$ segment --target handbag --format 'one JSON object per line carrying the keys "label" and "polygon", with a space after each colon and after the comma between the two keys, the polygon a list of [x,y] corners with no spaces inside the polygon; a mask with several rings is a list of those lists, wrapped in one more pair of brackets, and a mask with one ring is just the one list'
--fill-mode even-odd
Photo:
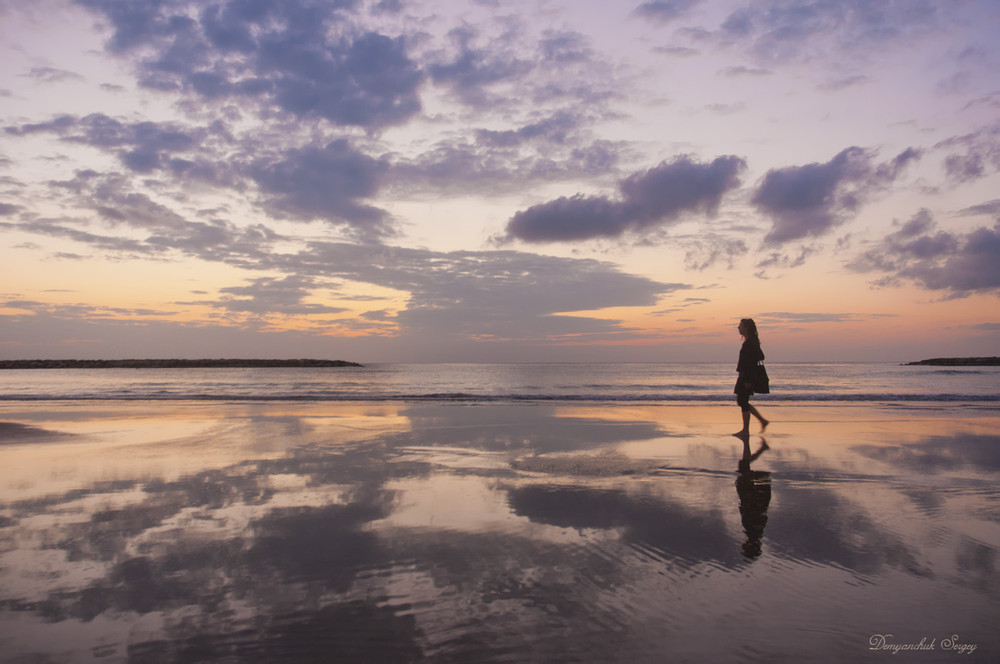
{"label": "handbag", "polygon": [[753,392],[759,394],[769,394],[769,378],[763,363],[761,361],[754,369],[751,382]]}

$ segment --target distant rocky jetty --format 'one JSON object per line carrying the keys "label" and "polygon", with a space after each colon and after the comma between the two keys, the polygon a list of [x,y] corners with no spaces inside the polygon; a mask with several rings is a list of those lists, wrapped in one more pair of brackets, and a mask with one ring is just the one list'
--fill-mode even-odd
{"label": "distant rocky jetty", "polygon": [[157,368],[308,368],[359,367],[363,365],[357,363],[339,360],[293,359],[289,360],[275,359],[199,359],[195,360],[177,359],[129,359],[127,360],[12,360],[0,361],[0,369],[100,369],[109,368],[113,369],[126,368],[144,369]]}
{"label": "distant rocky jetty", "polygon": [[907,363],[906,366],[1000,366],[1000,357],[975,357],[953,358],[936,358]]}

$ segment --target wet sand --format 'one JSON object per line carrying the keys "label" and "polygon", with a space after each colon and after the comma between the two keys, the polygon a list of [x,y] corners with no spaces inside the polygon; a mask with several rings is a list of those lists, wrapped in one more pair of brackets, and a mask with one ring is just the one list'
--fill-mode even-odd
{"label": "wet sand", "polygon": [[754,433],[746,444],[728,434],[740,426],[736,406],[686,405],[387,403],[11,403],[0,404],[0,661],[473,661],[690,662],[713,661],[998,661],[1000,650],[1000,410],[985,406],[762,405],[773,422],[765,438]]}

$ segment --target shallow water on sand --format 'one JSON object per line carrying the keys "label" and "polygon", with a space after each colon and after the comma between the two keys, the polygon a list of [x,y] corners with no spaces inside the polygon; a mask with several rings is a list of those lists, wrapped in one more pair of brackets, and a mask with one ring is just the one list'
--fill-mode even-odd
{"label": "shallow water on sand", "polygon": [[0,657],[4,662],[33,657],[64,661],[739,661],[952,660],[961,647],[976,649],[958,661],[996,661],[1000,652],[1000,426],[1000,412],[990,407],[769,406],[770,431],[745,443],[727,434],[734,428],[734,407],[531,403],[57,403],[0,405],[0,536]]}

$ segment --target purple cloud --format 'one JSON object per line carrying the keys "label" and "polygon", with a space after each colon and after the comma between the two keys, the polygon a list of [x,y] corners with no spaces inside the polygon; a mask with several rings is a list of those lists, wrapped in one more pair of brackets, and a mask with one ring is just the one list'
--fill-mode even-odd
{"label": "purple cloud", "polygon": [[910,148],[888,162],[877,165],[874,161],[875,152],[857,147],[849,147],[825,163],[816,163],[769,170],[750,200],[760,211],[772,219],[773,224],[765,239],[765,245],[774,246],[797,240],[823,235],[855,214],[870,196],[889,185],[897,178],[908,163],[919,158],[921,153]]}
{"label": "purple cloud", "polygon": [[576,241],[604,237],[619,237],[630,231],[639,232],[675,222],[686,213],[714,214],[724,194],[740,185],[739,174],[747,167],[743,159],[733,156],[720,157],[709,163],[700,163],[684,156],[630,176],[619,183],[620,198],[615,200],[605,196],[584,196],[562,197],[516,213],[509,221],[502,239],[536,242]]}
{"label": "purple cloud", "polygon": [[892,285],[905,281],[913,282],[926,289],[949,291],[953,297],[962,297],[975,292],[1000,291],[1000,220],[991,228],[983,227],[963,233],[938,230],[930,211],[922,210],[909,221],[898,226],[898,230],[888,235],[872,249],[859,256],[848,264],[849,269],[862,273],[879,272],[887,275],[876,283],[880,285]]}

